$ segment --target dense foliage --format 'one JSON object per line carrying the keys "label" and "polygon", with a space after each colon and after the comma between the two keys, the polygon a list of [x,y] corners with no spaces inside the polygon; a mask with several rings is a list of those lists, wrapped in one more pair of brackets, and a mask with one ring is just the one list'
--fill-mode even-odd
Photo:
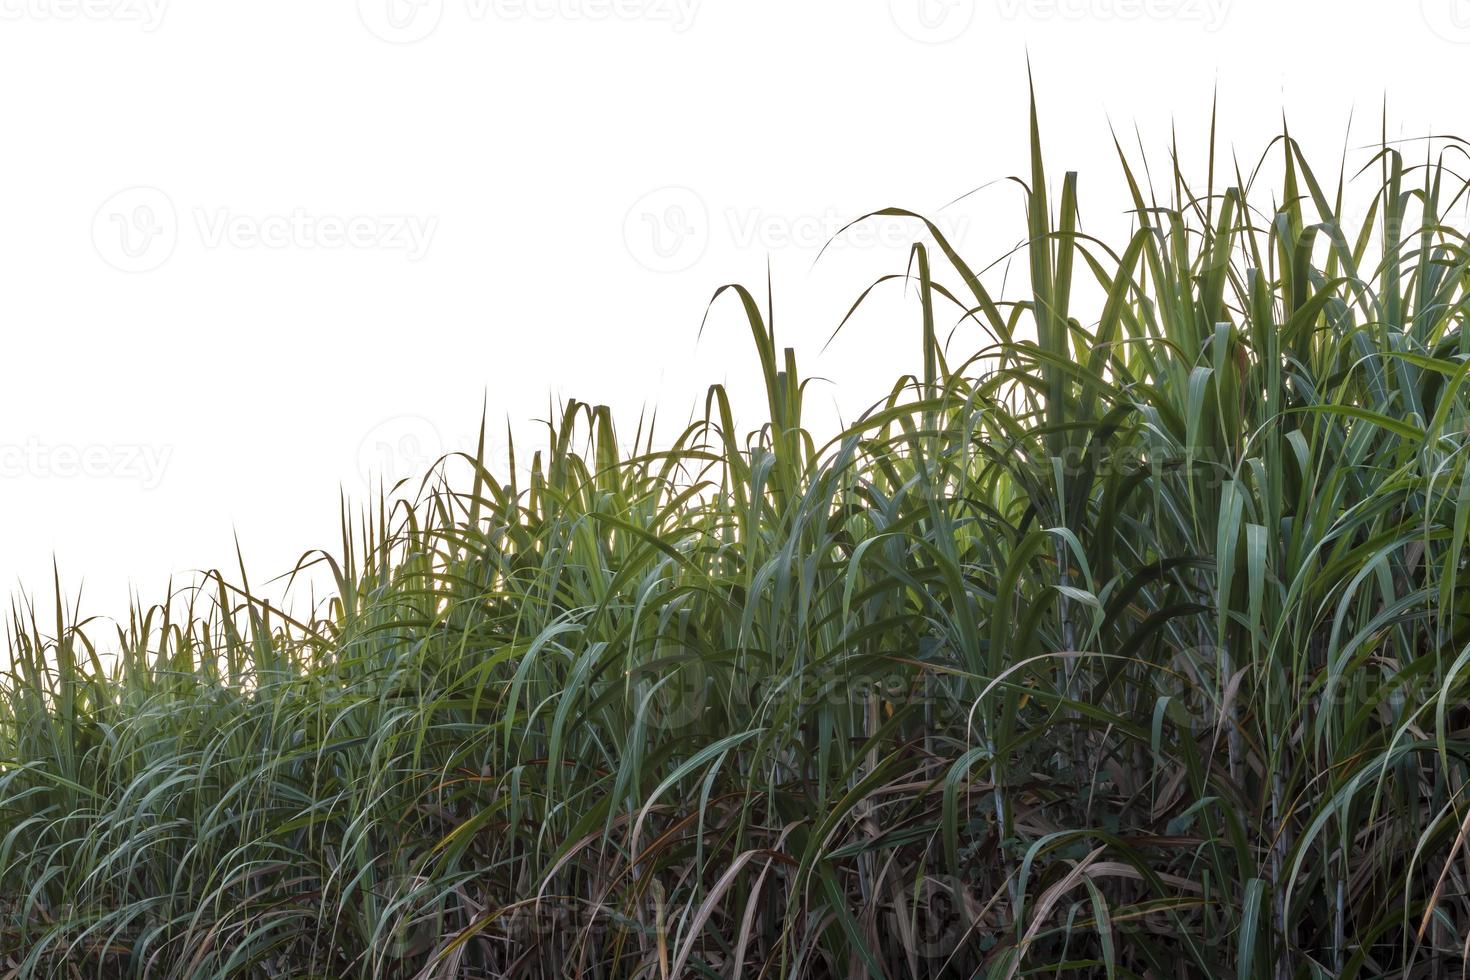
{"label": "dense foliage", "polygon": [[[1412,166],[1386,141],[1363,168],[1376,192],[1360,219],[1346,219],[1349,180],[1320,181],[1287,134],[1246,174],[1212,159],[1202,188],[1173,167],[1161,197],[1120,149],[1137,227],[1118,251],[1078,230],[1075,175],[1048,191],[1033,114],[1023,297],[992,295],[935,227],[912,215],[918,243],[898,284],[916,296],[922,367],[857,423],[824,444],[803,427],[804,382],[756,296],[734,285],[715,295],[748,318],[769,400],[769,423],[743,437],[718,386],[701,420],[668,444],[618,431],[605,408],[569,404],[522,480],[471,457],[446,460],[411,501],[345,520],[340,552],[309,557],[335,577],[335,595],[298,619],[252,593],[243,575],[214,577],[113,627],[18,606],[0,698],[0,977],[566,977],[1459,976],[1470,931],[1470,570],[1470,388],[1470,248],[1443,216],[1464,202],[1465,186],[1444,161],[1458,142]],[[961,359],[940,340],[957,320],[992,338]],[[1084,315],[1070,299],[1085,288],[1104,298]]]}

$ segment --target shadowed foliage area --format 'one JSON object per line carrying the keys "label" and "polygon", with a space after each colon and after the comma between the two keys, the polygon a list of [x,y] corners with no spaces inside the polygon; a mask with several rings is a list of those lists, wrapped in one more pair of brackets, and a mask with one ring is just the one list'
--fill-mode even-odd
{"label": "shadowed foliage area", "polygon": [[[1470,932],[1470,573],[1464,568],[1470,515],[1466,235],[1442,218],[1465,202],[1458,141],[1428,141],[1418,164],[1383,140],[1355,179],[1317,176],[1286,132],[1248,170],[1211,158],[1200,187],[1175,162],[1161,188],[1120,148],[1135,211],[1133,234],[1110,247],[1079,230],[1075,174],[1048,184],[1033,110],[1020,295],[993,295],[935,226],[909,214],[919,243],[889,285],[913,295],[916,369],[859,421],[825,442],[802,426],[805,383],[761,300],[737,285],[714,295],[747,319],[768,398],[768,422],[746,434],[719,386],[677,439],[618,431],[607,409],[570,403],[527,466],[492,473],[481,452],[447,459],[402,501],[344,517],[340,549],[302,559],[334,580],[333,595],[297,619],[253,593],[244,575],[216,575],[114,625],[18,605],[0,697],[0,977],[1199,977],[1460,976]],[[957,323],[990,339],[961,356],[942,340]],[[1349,218],[1349,187],[1372,200]]]}

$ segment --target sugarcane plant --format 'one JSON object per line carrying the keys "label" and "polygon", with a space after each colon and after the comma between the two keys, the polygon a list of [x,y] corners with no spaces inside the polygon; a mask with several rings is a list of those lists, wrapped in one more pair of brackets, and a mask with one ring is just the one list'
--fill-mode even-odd
{"label": "sugarcane plant", "polygon": [[1250,167],[1216,158],[1213,114],[1203,183],[1187,177],[1176,146],[1163,187],[1150,181],[1140,152],[1116,149],[1133,207],[1130,236],[1111,245],[1082,231],[1076,174],[1049,182],[1033,99],[1019,293],[1000,290],[927,218],[895,207],[876,214],[915,228],[907,265],[873,286],[910,295],[917,365],[856,421],[827,438],[803,423],[807,379],[774,333],[770,299],[734,284],[713,294],[747,322],[768,400],[761,425],[743,430],[719,384],[683,432],[619,429],[607,408],[567,402],[526,464],[495,472],[481,443],[362,510],[343,502],[341,544],[306,556],[294,574],[327,576],[331,597],[292,605],[251,589],[244,569],[211,573],[114,623],[20,596],[9,620],[9,662],[0,685],[0,977],[300,977],[1454,977],[1470,959],[1470,604],[1470,390],[1470,249],[1451,217],[1466,201],[1462,141],[1378,142],[1357,171],[1318,176],[1287,128]]}

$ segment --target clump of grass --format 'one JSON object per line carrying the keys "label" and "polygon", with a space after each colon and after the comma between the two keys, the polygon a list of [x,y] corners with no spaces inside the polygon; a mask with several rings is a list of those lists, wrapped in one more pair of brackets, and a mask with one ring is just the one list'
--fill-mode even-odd
{"label": "clump of grass", "polygon": [[[104,632],[65,609],[15,611],[0,709],[0,966],[7,976],[598,977],[1449,976],[1463,969],[1470,926],[1470,571],[1467,236],[1444,219],[1466,196],[1443,153],[1413,165],[1385,141],[1364,170],[1378,187],[1364,220],[1345,221],[1345,177],[1323,183],[1285,133],[1249,174],[1211,162],[1200,187],[1175,166],[1160,197],[1120,149],[1138,226],[1116,250],[1080,232],[1075,174],[1049,186],[1032,111],[1032,172],[1024,181],[1028,293],[994,296],[932,224],[903,276],[917,294],[918,369],[859,421],[824,443],[802,426],[804,381],[754,294],[732,285],[714,296],[744,309],[769,398],[769,422],[743,438],[717,385],[703,418],[665,446],[640,430],[625,453],[607,409],[571,403],[521,479],[487,470],[482,453],[445,462],[408,502],[344,520],[340,551],[309,558],[335,577],[334,597],[300,620],[216,575]],[[958,357],[937,339],[959,319],[985,330],[987,345]],[[1071,299],[1087,288],[1105,298],[1084,312]]]}

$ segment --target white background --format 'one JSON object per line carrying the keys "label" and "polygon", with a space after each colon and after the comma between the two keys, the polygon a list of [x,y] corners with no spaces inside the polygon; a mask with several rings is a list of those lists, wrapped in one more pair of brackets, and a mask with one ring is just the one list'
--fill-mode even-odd
{"label": "white background", "polygon": [[1394,134],[1465,133],[1470,0],[669,0],[0,0],[0,305],[5,339],[0,401],[0,582],[49,602],[52,555],[86,611],[122,615],[133,587],[149,602],[194,569],[233,565],[236,533],[256,578],[287,570],[306,548],[337,545],[338,491],[363,501],[375,473],[397,478],[471,438],[485,406],[501,458],[507,420],[528,441],[556,398],[613,404],[629,437],[640,411],[658,406],[666,435],[698,407],[710,382],[729,381],[750,427],[761,421],[750,339],[733,303],[717,307],[701,340],[697,331],[713,289],[732,280],[763,289],[767,261],[774,275],[779,339],[797,349],[806,371],[832,379],[811,391],[814,422],[829,428],[881,396],[900,372],[918,367],[916,311],[892,288],[823,353],[822,346],[858,292],[880,274],[902,271],[914,228],[878,221],[813,262],[835,224],[892,204],[934,214],[978,264],[997,258],[1024,230],[1018,189],[998,179],[1025,171],[1026,55],[1035,72],[1052,177],[1080,169],[1084,226],[1117,241],[1129,224],[1109,123],[1132,145],[1135,125],[1162,168],[1171,124],[1177,125],[1186,165],[1202,177],[1211,93],[1219,85],[1221,143],[1250,165],[1280,126],[1281,112],[1330,176],[1355,111],[1354,147],[1373,140],[1386,95]]}

